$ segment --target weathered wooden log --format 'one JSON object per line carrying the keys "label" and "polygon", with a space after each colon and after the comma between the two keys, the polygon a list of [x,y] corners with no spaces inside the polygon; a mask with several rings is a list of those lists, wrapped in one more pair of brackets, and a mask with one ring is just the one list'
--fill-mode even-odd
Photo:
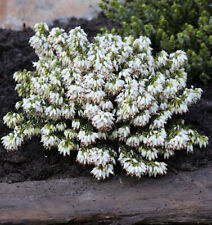
{"label": "weathered wooden log", "polygon": [[4,183],[0,184],[0,224],[37,224],[98,224],[102,223],[107,224],[165,224],[169,223],[208,224],[212,223],[212,168],[208,167],[191,172],[179,172],[177,175],[171,172],[166,176],[155,178],[143,178],[139,180],[122,175],[116,176],[103,182],[98,182],[90,177],[85,177],[66,179],[27,182],[11,184]]}

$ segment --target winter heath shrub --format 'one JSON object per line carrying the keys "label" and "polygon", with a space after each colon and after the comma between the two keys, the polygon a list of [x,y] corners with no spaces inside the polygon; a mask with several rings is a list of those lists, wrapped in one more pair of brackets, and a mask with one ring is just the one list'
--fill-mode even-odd
{"label": "winter heath shrub", "polygon": [[186,51],[188,58],[187,71],[189,75],[189,80],[198,81],[200,80],[205,83],[212,78],[212,4],[211,0],[133,0],[129,1],[111,0],[102,0],[100,6],[108,17],[116,21],[122,25],[122,28],[117,31],[121,35],[126,36],[131,35],[137,38],[141,35],[148,36],[151,40],[154,51],[164,50],[170,53],[178,49]]}
{"label": "winter heath shrub", "polygon": [[85,33],[79,26],[67,33],[62,29],[54,28],[50,31],[46,24],[37,24],[35,28],[36,34],[29,40],[40,60],[33,63],[35,71],[25,71],[15,73],[14,78],[17,83],[16,89],[22,100],[16,103],[16,112],[7,114],[3,119],[5,124],[14,130],[1,140],[7,150],[16,150],[26,141],[37,135],[41,136],[41,141],[45,149],[58,148],[59,152],[65,156],[72,155],[72,151],[77,151],[76,160],[82,164],[92,164],[95,168],[90,172],[98,179],[104,179],[114,172],[114,166],[118,161],[128,174],[140,177],[144,175],[154,176],[167,173],[167,165],[162,161],[174,155],[174,151],[185,150],[192,153],[194,145],[206,146],[208,140],[207,136],[202,136],[196,131],[185,125],[183,120],[172,119],[175,115],[186,113],[190,105],[200,99],[202,90],[198,88],[186,88],[187,74],[183,68],[187,60],[186,54],[181,50],[168,54],[163,50],[154,59],[149,38],[142,36],[136,39],[131,36],[123,38],[117,35],[107,34],[95,37],[93,44],[89,42]]}

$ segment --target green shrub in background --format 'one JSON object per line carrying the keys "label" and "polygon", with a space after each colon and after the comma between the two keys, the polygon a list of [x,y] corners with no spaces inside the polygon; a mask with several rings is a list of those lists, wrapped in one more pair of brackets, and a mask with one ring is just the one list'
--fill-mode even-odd
{"label": "green shrub in background", "polygon": [[190,81],[201,81],[205,83],[210,80],[212,80],[212,6],[212,0],[133,0],[129,1],[107,0],[102,0],[100,6],[105,12],[106,16],[122,24],[122,28],[117,30],[114,29],[113,32],[117,32],[122,35],[125,36],[131,35],[137,38],[141,35],[149,36],[152,41],[152,46],[154,50],[159,51],[163,49],[169,53],[170,53],[178,49],[183,49],[187,54],[189,60],[187,65],[187,69]]}

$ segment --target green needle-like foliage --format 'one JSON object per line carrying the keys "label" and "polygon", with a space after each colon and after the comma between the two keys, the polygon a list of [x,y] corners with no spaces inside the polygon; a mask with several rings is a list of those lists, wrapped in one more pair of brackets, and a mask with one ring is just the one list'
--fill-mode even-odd
{"label": "green needle-like foliage", "polygon": [[[137,38],[141,35],[147,36],[151,39],[153,48],[156,52],[162,50],[162,49],[170,53],[178,49],[182,49],[187,53],[188,59],[187,69],[189,81],[201,81],[205,83],[212,79],[212,18],[212,4],[211,0],[133,0],[129,1],[111,0],[102,0],[100,6],[104,11],[107,17],[116,21],[122,25],[122,28],[117,30],[113,30],[113,32],[117,32],[122,35],[125,36],[131,35]],[[103,31],[107,31],[105,28]]]}

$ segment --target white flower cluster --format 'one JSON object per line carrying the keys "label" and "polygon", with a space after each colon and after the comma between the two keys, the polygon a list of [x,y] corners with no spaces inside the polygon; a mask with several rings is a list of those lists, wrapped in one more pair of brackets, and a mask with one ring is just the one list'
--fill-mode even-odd
{"label": "white flower cluster", "polygon": [[189,152],[193,151],[193,145],[206,146],[208,138],[189,128],[182,121],[175,121],[172,115],[187,113],[189,105],[200,99],[202,90],[198,88],[186,88],[187,75],[183,67],[187,60],[186,54],[180,50],[169,55],[164,51],[160,52],[156,58],[152,57],[150,41],[146,36],[134,39],[130,36],[123,39],[117,35],[107,34],[95,37],[93,43],[89,42],[85,33],[79,26],[67,33],[63,29],[53,28],[50,32],[47,24],[36,24],[35,29],[35,35],[29,40],[40,60],[33,63],[35,71],[25,71],[15,73],[14,78],[17,83],[16,89],[22,100],[16,104],[16,113],[8,113],[4,118],[4,123],[15,130],[1,139],[7,150],[15,150],[25,141],[35,135],[40,135],[44,147],[48,149],[58,147],[59,152],[64,155],[70,155],[72,151],[78,151],[77,162],[84,164],[92,164],[95,168],[90,172],[98,179],[104,179],[114,172],[114,167],[117,159],[128,174],[140,177],[144,175],[155,176],[167,173],[167,164],[158,160],[167,159],[174,154],[174,151],[185,149]]}

